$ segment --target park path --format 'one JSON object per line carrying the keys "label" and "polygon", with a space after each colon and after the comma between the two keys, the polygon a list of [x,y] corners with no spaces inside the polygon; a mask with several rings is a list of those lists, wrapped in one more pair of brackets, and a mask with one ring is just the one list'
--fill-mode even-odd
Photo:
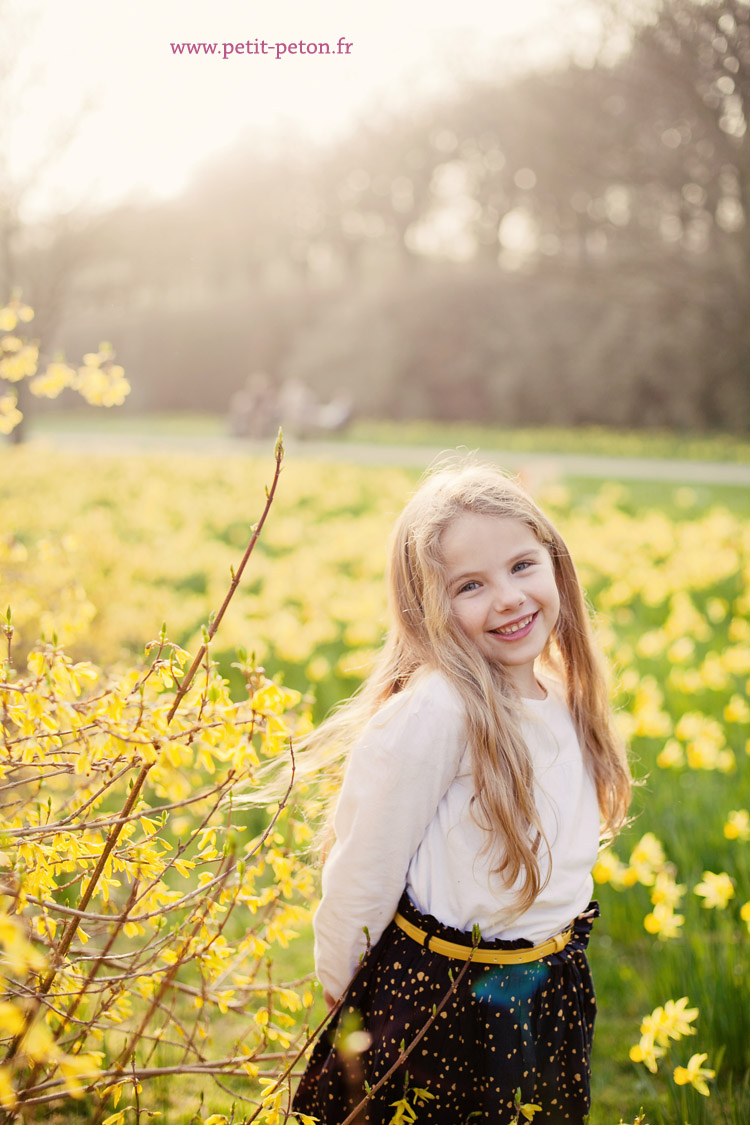
{"label": "park path", "polygon": [[[506,451],[482,447],[478,452],[481,457],[495,461],[511,471],[520,471],[534,479],[553,479],[563,477],[585,477],[598,479],[656,481],[687,485],[721,485],[750,487],[750,464],[724,463],[698,460],[641,458],[584,454]],[[253,441],[225,436],[207,437],[146,434],[140,435],[66,432],[35,437],[30,444],[80,453],[133,455],[140,452],[200,456],[272,456],[273,440]],[[414,445],[392,445],[339,441],[301,441],[290,438],[284,440],[288,458],[374,465],[425,468],[444,452],[445,448]]]}

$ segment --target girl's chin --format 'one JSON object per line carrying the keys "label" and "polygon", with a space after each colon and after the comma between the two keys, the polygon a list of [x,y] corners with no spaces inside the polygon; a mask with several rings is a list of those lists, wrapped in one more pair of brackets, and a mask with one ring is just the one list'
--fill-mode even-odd
{"label": "girl's chin", "polygon": [[528,669],[533,673],[537,656],[533,655],[530,657],[526,656],[517,660],[502,659],[497,653],[486,653],[487,661],[493,666],[505,670],[510,678],[516,678],[521,674],[523,669]]}

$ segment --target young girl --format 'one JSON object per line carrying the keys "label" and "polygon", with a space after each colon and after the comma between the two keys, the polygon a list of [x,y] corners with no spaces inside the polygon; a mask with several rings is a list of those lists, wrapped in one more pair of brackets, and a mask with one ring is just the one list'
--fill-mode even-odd
{"label": "young girl", "polygon": [[465,1122],[515,1123],[521,1104],[536,1125],[581,1124],[589,1109],[590,1052],[596,1004],[585,951],[597,905],[590,902],[593,867],[603,832],[611,836],[623,822],[629,802],[630,779],[624,750],[613,726],[605,681],[573,562],[558,532],[523,490],[493,466],[465,465],[429,475],[396,524],[390,563],[391,627],[378,665],[358,695],[321,726],[316,744],[352,747],[334,820],[335,841],[323,869],[323,896],[314,921],[316,968],[330,1008],[342,997],[333,1025],[317,1044],[295,1096],[293,1109],[329,1125],[388,1125],[392,1120],[459,1125]]}

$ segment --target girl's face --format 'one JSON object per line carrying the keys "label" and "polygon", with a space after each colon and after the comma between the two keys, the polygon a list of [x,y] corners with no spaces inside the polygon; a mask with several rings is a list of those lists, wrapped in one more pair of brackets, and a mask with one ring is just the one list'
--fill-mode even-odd
{"label": "girl's face", "polygon": [[465,511],[446,528],[441,537],[441,548],[447,572],[448,592],[455,617],[462,630],[490,662],[502,664],[522,696],[540,698],[543,694],[534,675],[534,663],[545,647],[559,616],[560,605],[551,556],[528,525],[519,520]]}

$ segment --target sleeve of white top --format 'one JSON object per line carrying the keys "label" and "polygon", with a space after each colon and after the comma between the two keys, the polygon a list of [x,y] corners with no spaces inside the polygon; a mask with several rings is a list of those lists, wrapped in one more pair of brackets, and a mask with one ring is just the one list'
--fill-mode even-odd
{"label": "sleeve of white top", "polygon": [[367,943],[363,928],[367,927],[371,943],[375,944],[391,920],[405,886],[409,864],[443,796],[456,775],[466,743],[461,704],[455,691],[435,672],[391,700],[373,717],[352,749],[334,819],[336,841],[323,869],[322,899],[314,920],[316,972],[326,992],[338,998],[352,977]]}

